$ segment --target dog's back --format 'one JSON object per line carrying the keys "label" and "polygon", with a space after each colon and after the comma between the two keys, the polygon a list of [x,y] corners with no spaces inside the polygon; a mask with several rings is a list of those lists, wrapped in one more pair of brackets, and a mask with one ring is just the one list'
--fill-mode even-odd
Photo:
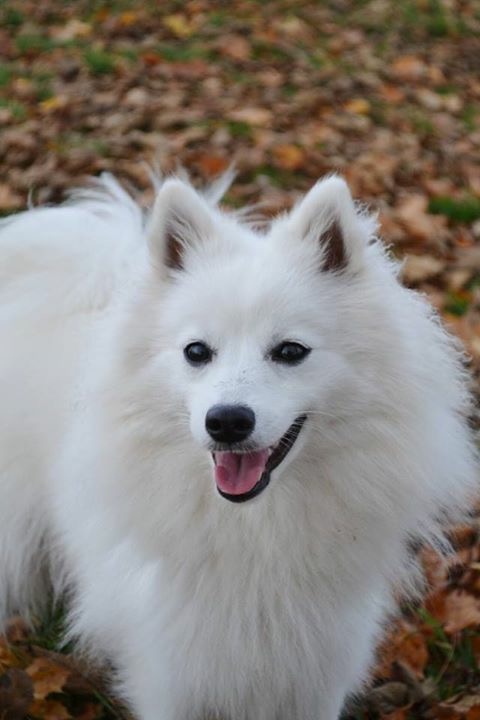
{"label": "dog's back", "polygon": [[30,210],[0,223],[0,572],[0,626],[11,611],[20,611],[27,616],[48,600],[50,593],[49,569],[52,561],[51,502],[47,500],[49,474],[68,427],[71,414],[81,401],[83,381],[91,352],[92,335],[111,308],[111,300],[131,274],[131,268],[143,250],[143,218],[140,209],[112,179],[106,177],[93,192],[82,193],[69,207]]}

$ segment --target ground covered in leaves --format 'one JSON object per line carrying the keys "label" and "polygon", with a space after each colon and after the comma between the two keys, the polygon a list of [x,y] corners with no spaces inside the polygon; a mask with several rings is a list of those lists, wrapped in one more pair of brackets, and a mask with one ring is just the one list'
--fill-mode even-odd
{"label": "ground covered in leaves", "polygon": [[[183,163],[199,182],[209,179],[235,161],[239,180],[226,199],[233,206],[262,200],[266,214],[287,207],[321,175],[335,170],[345,175],[355,194],[379,213],[381,232],[395,254],[405,258],[404,282],[426,293],[466,345],[478,387],[480,367],[480,7],[477,0],[282,0],[176,1],[78,0],[74,4],[53,0],[0,0],[0,213],[5,214],[23,209],[29,197],[34,204],[61,200],[69,188],[102,171],[112,171],[148,204],[152,197],[148,166],[158,166],[167,171]],[[480,720],[480,525],[475,518],[469,527],[458,528],[452,535],[457,551],[446,567],[431,549],[421,550],[431,589],[423,607],[407,606],[381,650],[373,688],[350,711],[352,718]],[[109,694],[102,677],[56,646],[61,618],[56,614],[43,620],[34,635],[14,618],[6,638],[0,641],[0,719],[11,720],[26,717],[49,720],[128,717]]]}

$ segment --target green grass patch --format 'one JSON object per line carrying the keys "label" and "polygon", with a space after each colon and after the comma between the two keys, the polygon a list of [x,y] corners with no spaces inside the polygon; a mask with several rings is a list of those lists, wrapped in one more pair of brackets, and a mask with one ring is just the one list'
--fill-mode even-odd
{"label": "green grass patch", "polygon": [[372,97],[370,103],[370,110],[369,114],[374,123],[378,125],[387,126],[388,124],[388,106],[386,102],[378,98]]}
{"label": "green grass patch", "polygon": [[416,0],[410,0],[403,3],[398,3],[400,13],[393,12],[392,19],[398,22],[415,35],[429,36],[433,38],[441,38],[449,36],[462,36],[470,34],[472,30],[464,17],[452,11],[443,0],[430,0],[422,5]]}
{"label": "green grass patch", "polygon": [[137,62],[139,58],[139,52],[132,48],[124,48],[118,50],[118,55],[130,62]]}
{"label": "green grass patch", "polygon": [[441,0],[430,0],[428,8],[426,11],[425,24],[426,29],[429,34],[434,37],[444,37],[448,35],[451,29],[449,19]]}
{"label": "green grass patch", "polygon": [[186,62],[198,59],[205,59],[210,57],[210,51],[206,48],[197,44],[179,44],[181,43],[170,44],[162,43],[156,47],[156,51],[166,62]]}
{"label": "green grass patch", "polygon": [[10,66],[5,64],[0,64],[0,87],[4,87],[4,86],[8,85],[13,76],[13,72]]}
{"label": "green grass patch", "polygon": [[20,54],[39,53],[50,51],[56,47],[56,43],[51,39],[42,35],[36,34],[24,34],[17,36],[15,41],[16,47]]}
{"label": "green grass patch", "polygon": [[480,199],[472,197],[459,200],[449,197],[438,197],[430,199],[428,210],[431,214],[441,214],[447,216],[451,221],[456,222],[470,223],[480,218]]}
{"label": "green grass patch", "polygon": [[254,40],[252,43],[252,56],[254,60],[268,62],[275,62],[289,60],[291,57],[291,53],[284,48],[272,43],[268,43],[264,41]]}
{"label": "green grass patch", "polygon": [[427,114],[417,108],[411,108],[408,114],[409,119],[416,133],[417,133],[422,137],[428,136],[434,134],[435,129],[433,124],[431,120]]}
{"label": "green grass patch", "polygon": [[37,101],[41,102],[50,99],[54,93],[51,84],[53,77],[51,73],[39,73],[32,77],[33,82],[35,89]]}
{"label": "green grass patch", "polygon": [[429,661],[425,670],[427,677],[431,678],[435,685],[437,700],[444,701],[474,685],[480,669],[474,651],[474,641],[479,635],[478,630],[472,629],[466,629],[454,638],[447,635],[440,622],[433,617],[424,608],[420,608],[416,611],[423,621],[430,629],[431,633],[427,641],[429,652]]}
{"label": "green grass patch", "polygon": [[478,288],[480,288],[480,272],[476,272],[473,276],[468,282],[465,287],[466,290],[472,291]]}
{"label": "green grass patch", "polygon": [[470,103],[465,106],[460,116],[463,123],[466,129],[470,132],[472,132],[476,129],[478,113],[478,107]]}
{"label": "green grass patch", "polygon": [[210,25],[214,27],[219,28],[223,27],[227,22],[229,18],[228,13],[224,12],[217,11],[210,14],[208,20]]}
{"label": "green grass patch", "polygon": [[227,126],[230,132],[233,137],[237,137],[251,139],[253,134],[252,128],[249,124],[245,122],[233,121],[228,121]]}
{"label": "green grass patch", "polygon": [[9,28],[15,29],[19,27],[23,24],[24,20],[24,16],[20,11],[15,8],[7,6],[2,13],[1,22],[2,25]]}
{"label": "green grass patch", "polygon": [[319,50],[315,50],[315,51],[311,53],[307,53],[307,60],[311,67],[315,69],[320,69],[324,67],[326,63],[325,62],[324,54]]}
{"label": "green grass patch", "polygon": [[458,87],[454,85],[449,84],[445,84],[434,88],[434,91],[438,94],[442,96],[445,96],[454,93],[458,91]]}
{"label": "green grass patch", "polygon": [[289,188],[298,186],[298,176],[293,171],[276,168],[270,165],[263,165],[254,170],[253,177],[255,178],[260,175],[267,176],[275,187],[282,188]]}
{"label": "green grass patch", "polygon": [[114,73],[116,69],[116,65],[114,56],[102,50],[96,49],[87,49],[84,54],[84,58],[87,66],[90,72],[95,75],[104,75]]}
{"label": "green grass patch", "polygon": [[469,293],[464,291],[459,291],[457,292],[451,292],[447,294],[444,310],[449,313],[458,317],[461,317],[466,314],[469,308],[471,300],[471,297]]}
{"label": "green grass patch", "polygon": [[9,110],[12,114],[13,118],[20,121],[25,119],[27,116],[27,111],[25,106],[21,102],[0,98],[0,108],[5,108]]}

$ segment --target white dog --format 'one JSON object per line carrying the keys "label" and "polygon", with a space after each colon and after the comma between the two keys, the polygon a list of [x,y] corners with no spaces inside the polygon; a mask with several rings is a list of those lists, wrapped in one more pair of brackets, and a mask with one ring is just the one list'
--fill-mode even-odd
{"label": "white dog", "polygon": [[476,456],[466,419],[470,399],[460,353],[422,298],[398,284],[395,266],[374,237],[374,221],[356,208],[343,180],[333,176],[318,183],[291,212],[276,219],[264,234],[218,208],[219,184],[202,196],[180,178],[165,181],[148,218],[111,178],[59,208],[33,209],[1,224],[0,240],[0,621],[11,612],[38,613],[52,588],[71,597],[71,632],[99,657],[111,659],[117,671],[117,687],[141,720],[335,720],[348,694],[357,691],[367,675],[382,624],[393,607],[393,585],[411,586],[415,568],[407,547],[413,537],[441,544],[444,521],[467,507],[476,485]]}

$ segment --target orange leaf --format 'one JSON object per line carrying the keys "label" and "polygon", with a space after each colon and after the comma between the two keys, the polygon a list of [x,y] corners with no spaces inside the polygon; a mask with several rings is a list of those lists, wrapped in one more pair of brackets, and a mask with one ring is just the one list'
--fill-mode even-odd
{"label": "orange leaf", "polygon": [[31,665],[26,670],[27,674],[31,677],[34,687],[34,694],[35,700],[44,700],[51,692],[60,692],[64,685],[70,674],[71,671],[53,662],[48,658],[44,657],[40,657],[35,659]]}
{"label": "orange leaf", "polygon": [[282,169],[293,170],[299,169],[303,164],[305,157],[304,150],[292,144],[284,144],[278,145],[273,149],[273,156],[275,164]]}
{"label": "orange leaf", "polygon": [[447,595],[445,605],[445,632],[452,633],[458,632],[468,627],[480,625],[480,599],[468,593],[458,590],[454,590]]}
{"label": "orange leaf", "polygon": [[427,69],[425,63],[418,57],[411,55],[406,55],[398,58],[391,67],[393,74],[403,80],[415,80],[420,78],[425,75]]}
{"label": "orange leaf", "polygon": [[29,708],[29,715],[31,714],[44,720],[70,720],[72,717],[65,706],[57,700],[35,700]]}
{"label": "orange leaf", "polygon": [[354,98],[345,103],[344,108],[347,112],[360,115],[367,115],[369,112],[371,107],[369,101],[363,98]]}
{"label": "orange leaf", "polygon": [[14,654],[11,650],[8,644],[4,638],[0,637],[0,672],[10,667],[18,665],[18,662]]}
{"label": "orange leaf", "polygon": [[226,169],[229,163],[227,159],[219,156],[203,155],[198,160],[200,166],[203,172],[208,176],[212,176],[216,175],[220,173]]}
{"label": "orange leaf", "polygon": [[139,13],[135,11],[126,11],[121,13],[119,19],[121,25],[125,27],[129,27],[135,24],[138,19]]}
{"label": "orange leaf", "polygon": [[424,669],[428,659],[428,652],[425,637],[412,625],[403,620],[398,623],[396,631],[388,636],[380,651],[380,657],[381,661],[377,671],[378,676],[389,677],[391,673],[393,662],[401,662],[408,666],[418,678],[422,678]]}

